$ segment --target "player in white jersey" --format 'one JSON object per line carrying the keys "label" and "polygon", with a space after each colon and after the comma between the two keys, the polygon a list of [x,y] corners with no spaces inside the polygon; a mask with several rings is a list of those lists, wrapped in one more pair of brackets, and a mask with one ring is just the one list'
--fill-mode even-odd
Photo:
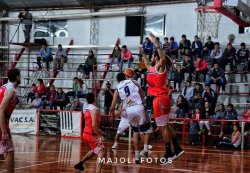
{"label": "player in white jersey", "polygon": [[129,124],[131,125],[132,129],[134,132],[133,138],[135,150],[135,160],[138,165],[140,163],[139,144],[139,134],[142,133],[147,132],[150,128],[151,127],[150,120],[149,116],[146,116],[145,111],[145,109],[142,103],[142,101],[144,98],[144,93],[139,84],[132,80],[126,80],[126,77],[124,73],[119,73],[117,76],[118,85],[114,94],[112,104],[110,108],[112,114],[114,115],[114,111],[115,107],[118,102],[119,98],[121,99],[123,104],[123,108],[121,109],[125,110],[127,115]]}

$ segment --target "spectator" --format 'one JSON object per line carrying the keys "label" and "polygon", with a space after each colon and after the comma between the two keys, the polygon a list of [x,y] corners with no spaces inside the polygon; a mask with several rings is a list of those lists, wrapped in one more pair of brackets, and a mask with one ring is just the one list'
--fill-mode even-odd
{"label": "spectator", "polygon": [[130,50],[128,50],[126,45],[124,45],[122,46],[121,59],[121,72],[123,68],[122,68],[124,63],[127,62],[128,62],[128,68],[132,67],[131,66],[131,64],[133,60],[132,54]]}
{"label": "spectator", "polygon": [[30,98],[32,103],[32,101],[33,101],[35,97],[35,93],[39,92],[38,91],[38,88],[37,88],[35,83],[32,84],[32,89],[28,94],[27,99],[27,103],[28,103]]}
{"label": "spectator", "polygon": [[57,110],[57,106],[61,107],[60,108],[60,110],[63,110],[67,103],[67,100],[66,95],[62,88],[58,88],[55,98],[54,103],[54,109]]}
{"label": "spectator", "polygon": [[38,69],[41,69],[41,61],[42,61],[46,62],[46,66],[48,72],[49,70],[49,63],[53,61],[52,52],[51,54],[51,49],[47,47],[47,44],[43,44],[42,47],[39,52],[38,55],[37,59]]}
{"label": "spectator", "polygon": [[216,62],[220,65],[221,68],[223,64],[222,59],[222,53],[223,53],[220,47],[220,45],[217,41],[214,45],[214,49],[211,51],[210,56],[210,60],[209,58],[210,62],[212,68]]}
{"label": "spectator", "polygon": [[202,76],[203,74],[203,79],[204,83],[206,80],[206,76],[208,71],[207,64],[206,60],[202,58],[204,57],[201,56],[197,56],[197,59],[195,63],[195,80],[196,82],[200,81],[201,82],[199,79],[201,74]]}
{"label": "spectator", "polygon": [[89,54],[86,60],[84,65],[83,66],[83,73],[85,76],[85,78],[89,78],[90,71],[91,72],[93,72],[93,68],[96,68],[94,67],[97,63],[97,60],[94,54],[93,50],[89,50]]}
{"label": "spectator", "polygon": [[233,128],[233,132],[231,136],[231,138],[227,137],[223,137],[222,141],[219,142],[218,147],[223,147],[233,149],[238,149],[241,143],[241,134],[239,130],[239,127],[236,125],[234,125]]}
{"label": "spectator", "polygon": [[[250,119],[250,109],[248,109],[242,112],[242,117],[243,115],[244,120],[249,121]],[[249,122],[245,124],[245,131],[244,136],[249,135],[250,135],[250,130],[249,132],[250,128],[250,123]]]}
{"label": "spectator", "polygon": [[[197,121],[191,120],[190,123],[189,128],[190,144],[193,145],[198,145],[199,141],[198,142],[199,137],[198,132],[199,134],[199,126]],[[200,110],[201,109],[197,108],[196,107],[194,117],[191,119],[196,119],[198,120],[200,116]]]}
{"label": "spectator", "polygon": [[211,37],[209,36],[208,35],[207,41],[204,46],[203,49],[203,56],[207,56],[206,57],[210,56],[211,52],[214,48],[214,43],[215,42],[211,41]]}
{"label": "spectator", "polygon": [[246,48],[246,45],[243,41],[240,46],[242,47],[237,51],[237,58],[236,60],[237,64],[243,63],[244,65],[243,72],[247,72],[249,70],[248,67],[248,61],[250,61],[249,58],[250,54],[249,53],[249,49]]}
{"label": "spectator", "polygon": [[206,84],[205,87],[205,89],[202,94],[202,99],[203,97],[204,101],[207,101],[212,104],[211,105],[212,110],[215,110],[215,104],[217,99],[215,93],[213,89],[211,89],[210,84]]}
{"label": "spectator", "polygon": [[105,115],[108,115],[110,111],[110,107],[112,102],[114,91],[115,90],[111,89],[111,85],[109,81],[106,83],[106,87],[102,94],[104,95],[104,109]]}
{"label": "spectator", "polygon": [[43,79],[37,79],[38,85],[37,91],[40,95],[41,96],[46,94],[46,88],[44,84]]}
{"label": "spectator", "polygon": [[182,69],[183,73],[188,73],[188,79],[185,80],[192,80],[192,75],[194,71],[194,66],[193,61],[191,61],[189,56],[184,56],[183,64]]}
{"label": "spectator", "polygon": [[[220,104],[217,106],[218,108],[215,114],[215,119],[222,120],[224,119],[225,113],[226,112],[224,104],[220,103],[222,104]],[[220,139],[224,134],[224,132],[223,127],[225,127],[221,125],[220,128],[221,126],[221,130],[219,135]],[[222,123],[223,122],[219,123],[222,124]]]}
{"label": "spectator", "polygon": [[[159,37],[156,37],[156,39],[158,43],[160,48],[161,48],[162,50],[163,46],[162,42],[161,42]],[[156,50],[155,45],[153,48],[153,52],[157,51]]]}
{"label": "spectator", "polygon": [[224,95],[225,91],[225,83],[226,85],[225,76],[223,69],[219,67],[218,63],[214,63],[214,67],[210,70],[209,74],[209,78],[206,83],[209,84],[216,84],[216,93],[219,93],[220,87],[222,87],[222,92]]}
{"label": "spectator", "polygon": [[200,133],[203,132],[204,132],[203,127],[205,125],[208,131],[208,135],[211,135],[210,124],[210,122],[208,120],[214,117],[214,112],[211,107],[209,102],[207,100],[204,105],[204,110],[203,110],[200,118],[203,119],[203,120],[199,122],[200,129]]}
{"label": "spectator", "polygon": [[[184,79],[184,74],[181,68],[181,66],[182,65],[178,64],[176,70],[174,72],[174,91],[178,91],[179,93],[181,86],[181,84]],[[176,88],[177,85],[177,90]]]}
{"label": "spectator", "polygon": [[179,118],[186,118],[188,114],[189,108],[187,99],[182,95],[179,95],[177,98],[177,104],[176,117]]}
{"label": "spectator", "polygon": [[222,57],[223,55],[223,60],[224,58],[225,62],[224,66],[220,66],[224,69],[222,70],[225,70],[225,65],[229,63],[230,65],[230,72],[234,72],[235,70],[235,64],[236,54],[236,50],[233,46],[232,48],[232,44],[230,42],[229,44],[228,42],[227,47],[224,51]]}
{"label": "spectator", "polygon": [[72,91],[70,91],[65,95],[75,97],[79,87],[79,81],[78,77],[75,77],[73,78]]}
{"label": "spectator", "polygon": [[88,91],[88,86],[87,85],[83,80],[79,79],[78,82],[79,80],[78,90],[77,88],[76,97],[79,98],[85,98],[86,95]]}
{"label": "spectator", "polygon": [[165,37],[164,40],[163,48],[162,48],[166,55],[171,56],[170,51],[171,47],[171,43],[169,43],[169,41],[168,37]]}
{"label": "spectator", "polygon": [[79,98],[75,98],[74,100],[74,104],[72,108],[73,111],[82,111],[83,109],[83,105],[80,101]]}
{"label": "spectator", "polygon": [[120,45],[116,45],[113,50],[112,54],[110,56],[109,61],[110,65],[110,69],[112,72],[112,67],[113,63],[116,63],[118,66],[120,64],[121,58],[121,50],[119,46]]}
{"label": "spectator", "polygon": [[201,85],[202,84],[197,83],[196,82],[195,87],[193,91],[192,102],[192,107],[193,109],[199,107],[197,108],[202,109],[204,106],[204,100],[202,96],[204,90],[203,89]]}
{"label": "spectator", "polygon": [[144,73],[140,73],[137,75],[139,75],[137,79],[137,81],[141,87],[144,92],[145,96],[147,95],[147,82],[146,77]]}
{"label": "spectator", "polygon": [[182,60],[182,57],[183,55],[188,56],[190,55],[191,42],[186,37],[186,35],[182,35],[182,39],[179,44],[179,55],[178,55],[180,60]]}
{"label": "spectator", "polygon": [[47,93],[46,98],[43,102],[43,109],[46,109],[46,106],[49,106],[51,111],[52,110],[53,110],[54,103],[55,99],[56,93],[54,85],[52,85],[51,84],[50,89]]}
{"label": "spectator", "polygon": [[171,100],[172,100],[172,95],[173,89],[171,85],[169,80],[167,78],[166,83],[166,87],[170,88],[169,89],[169,94],[168,94]]}
{"label": "spectator", "polygon": [[150,62],[152,57],[154,46],[153,44],[148,37],[146,37],[144,42],[142,46],[143,49],[146,55],[148,55],[149,60]]}
{"label": "spectator", "polygon": [[199,55],[197,56],[202,56],[202,54],[203,48],[202,43],[197,35],[194,37],[194,41],[192,43],[192,55],[193,57]]}
{"label": "spectator", "polygon": [[66,63],[67,61],[67,54],[66,50],[63,49],[61,44],[58,45],[58,50],[56,52],[54,62],[54,71],[61,70],[59,71],[63,71],[65,61]]}
{"label": "spectator", "polygon": [[170,40],[170,53],[171,59],[177,60],[178,58],[178,45],[176,41],[175,43],[174,37],[171,37]]}
{"label": "spectator", "polygon": [[191,107],[192,100],[194,88],[192,85],[191,81],[189,80],[187,80],[185,86],[182,91],[182,95],[186,98],[188,102],[190,107]]}
{"label": "spectator", "polygon": [[31,108],[40,108],[42,105],[42,99],[41,99],[39,94],[37,93],[35,93],[35,97],[32,101],[30,106],[28,107]]}
{"label": "spectator", "polygon": [[25,43],[29,43],[30,41],[30,34],[32,27],[32,14],[30,13],[28,8],[25,8],[24,13],[25,21],[24,19],[24,24],[25,30],[23,30],[24,32],[25,39]]}

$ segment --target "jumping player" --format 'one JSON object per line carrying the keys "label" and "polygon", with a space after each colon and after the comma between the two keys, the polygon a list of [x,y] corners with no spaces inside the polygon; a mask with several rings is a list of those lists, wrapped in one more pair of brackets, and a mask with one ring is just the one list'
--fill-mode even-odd
{"label": "jumping player", "polygon": [[14,173],[14,148],[10,130],[9,125],[9,120],[13,111],[15,108],[17,101],[17,96],[15,88],[21,83],[20,72],[20,70],[16,68],[12,69],[8,72],[8,78],[9,82],[1,87],[0,90],[0,154],[5,154],[6,156],[6,161],[7,173]]}
{"label": "jumping player", "polygon": [[[153,55],[153,61],[151,65],[143,49],[140,50],[142,54],[145,65],[148,71],[147,79],[148,85],[148,92],[153,98],[153,108],[155,121],[157,126],[160,130],[166,147],[166,152],[164,156],[166,162],[160,164],[167,164],[169,159],[173,160],[179,157],[184,152],[179,145],[175,134],[173,130],[169,124],[168,126],[169,119],[169,115],[171,107],[171,101],[169,95],[169,89],[166,85],[167,75],[166,62],[171,62],[170,58],[166,59],[166,55],[165,54],[160,47],[158,42],[153,34],[151,32],[151,39],[156,49]],[[170,142],[171,138],[174,146],[174,153],[172,152]]]}
{"label": "jumping player", "polygon": [[[118,83],[117,88],[114,94],[112,104],[110,109],[112,114],[114,115],[114,113],[115,107],[118,102],[119,98],[121,99],[123,104],[123,108],[126,112],[129,124],[131,125],[132,129],[134,132],[133,138],[135,150],[135,160],[136,164],[137,164],[141,163],[139,151],[139,134],[143,132],[147,132],[150,128],[151,127],[150,123],[150,119],[145,113],[145,109],[142,103],[143,98],[144,100],[144,95],[143,91],[139,85],[139,84],[132,80],[128,79],[126,79],[126,77],[124,73],[118,73],[117,75],[117,79]],[[146,152],[145,155],[147,155]]]}
{"label": "jumping player", "polygon": [[100,113],[97,107],[96,106],[96,101],[95,97],[93,93],[88,93],[86,96],[87,104],[86,108],[83,110],[85,122],[85,126],[83,136],[83,140],[90,146],[91,150],[85,155],[81,161],[74,166],[74,168],[80,170],[80,171],[84,171],[84,163],[89,160],[95,155],[97,155],[96,168],[96,173],[101,173],[102,165],[101,160],[104,156],[104,152],[103,137],[101,132],[99,128],[100,124]]}

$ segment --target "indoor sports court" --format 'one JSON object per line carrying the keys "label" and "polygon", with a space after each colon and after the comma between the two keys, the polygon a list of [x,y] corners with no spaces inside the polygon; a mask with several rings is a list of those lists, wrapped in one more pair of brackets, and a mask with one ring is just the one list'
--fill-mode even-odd
{"label": "indoor sports court", "polygon": [[220,172],[249,173],[250,149],[250,0],[142,0],[138,1],[126,0],[73,0],[69,1],[63,0],[0,0],[0,173],[37,173],[78,172],[95,173],[142,172],[149,173],[170,172],[176,173],[187,172],[216,173]]}

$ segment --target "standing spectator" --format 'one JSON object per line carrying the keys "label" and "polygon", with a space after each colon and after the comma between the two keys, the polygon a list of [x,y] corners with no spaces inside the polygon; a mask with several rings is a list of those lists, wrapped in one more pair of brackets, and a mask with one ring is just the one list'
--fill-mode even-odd
{"label": "standing spectator", "polygon": [[195,81],[198,82],[201,74],[203,75],[203,80],[205,83],[206,79],[206,76],[208,71],[207,64],[206,60],[202,58],[204,57],[201,56],[197,56],[197,59],[195,63]]}
{"label": "standing spectator", "polygon": [[179,95],[177,98],[177,103],[176,107],[177,105],[176,116],[178,118],[186,118],[188,114],[189,108],[188,102],[186,98],[182,95]]}
{"label": "standing spectator", "polygon": [[188,73],[188,77],[187,80],[192,80],[192,75],[194,72],[194,67],[193,60],[192,62],[189,56],[184,56],[183,64],[182,69],[183,73]]}
{"label": "standing spectator", "polygon": [[230,71],[233,72],[235,71],[235,64],[236,54],[236,50],[233,46],[232,48],[232,44],[230,42],[229,44],[228,42],[227,47],[224,51],[222,56],[225,61],[224,67],[223,65],[222,67],[224,71],[225,69],[225,65],[229,63],[230,65]]}
{"label": "standing spectator", "polygon": [[85,78],[89,78],[90,71],[91,72],[93,72],[93,69],[96,64],[97,64],[97,60],[94,54],[93,50],[89,50],[89,54],[86,60],[84,65],[83,66],[83,72],[85,76]]}
{"label": "standing spectator", "polygon": [[152,57],[154,46],[153,44],[148,37],[146,37],[144,42],[142,46],[143,49],[146,55],[148,55],[149,60],[150,62]]}
{"label": "standing spectator", "polygon": [[25,28],[24,33],[25,39],[25,43],[29,43],[30,41],[30,34],[32,27],[32,14],[30,13],[28,8],[25,8],[24,13],[24,26]]}
{"label": "standing spectator", "polygon": [[193,109],[198,107],[198,108],[202,109],[204,106],[204,100],[202,96],[202,95],[204,91],[201,85],[202,84],[196,83],[195,86],[193,93],[192,102],[192,107]]}
{"label": "standing spectator", "polygon": [[128,68],[132,67],[131,66],[131,64],[133,60],[132,54],[130,50],[128,50],[126,45],[124,45],[122,46],[121,59],[121,72],[123,68],[122,68],[124,63],[127,62],[128,62]]}
{"label": "standing spectator", "polygon": [[211,67],[213,67],[215,62],[217,62],[220,66],[221,67],[223,65],[222,56],[223,53],[220,47],[220,45],[217,41],[214,45],[214,49],[211,51],[209,60],[210,60]]}
{"label": "standing spectator", "polygon": [[51,50],[48,46],[47,48],[47,44],[44,43],[38,54],[37,60],[38,68],[41,69],[41,61],[47,62],[46,63],[46,67],[49,72],[49,63],[53,61],[52,52],[51,54]]}
{"label": "standing spectator", "polygon": [[185,86],[182,91],[182,95],[186,98],[190,107],[191,107],[192,100],[194,88],[192,85],[191,81],[189,80],[187,80]]}
{"label": "standing spectator", "polygon": [[223,147],[233,149],[238,149],[241,143],[241,134],[239,130],[239,127],[236,125],[234,125],[233,128],[233,132],[231,136],[231,138],[227,137],[223,137],[223,140],[219,142],[218,147]]}
{"label": "standing spectator", "polygon": [[54,62],[54,71],[60,70],[63,71],[64,63],[67,62],[67,54],[66,50],[63,49],[61,44],[58,45],[58,50],[56,52]]}
{"label": "standing spectator", "polygon": [[54,109],[57,110],[57,106],[61,107],[60,108],[60,110],[64,110],[63,109],[66,105],[67,104],[67,100],[66,95],[62,88],[58,88],[55,98],[53,105],[54,103]]}
{"label": "standing spectator", "polygon": [[203,110],[200,118],[204,120],[199,122],[200,129],[200,133],[204,131],[203,128],[204,124],[205,125],[208,131],[208,135],[211,135],[210,125],[209,121],[205,121],[211,119],[213,116],[214,118],[214,112],[211,107],[209,102],[207,100],[204,105],[204,110]]}
{"label": "standing spectator", "polygon": [[179,43],[175,42],[174,37],[171,37],[170,40],[170,53],[171,59],[177,60],[178,58],[178,44]]}
{"label": "standing spectator", "polygon": [[203,97],[204,101],[206,101],[212,104],[211,105],[212,110],[215,110],[215,104],[217,99],[215,93],[213,89],[211,89],[210,84],[206,84],[205,87],[205,89],[202,94],[202,99]]}
{"label": "standing spectator", "polygon": [[110,107],[112,102],[114,91],[115,90],[111,89],[111,85],[109,81],[106,83],[106,87],[104,91],[103,90],[104,100],[104,109],[105,115],[108,115],[110,111]]}
{"label": "standing spectator", "polygon": [[118,66],[120,64],[121,58],[121,50],[119,46],[120,45],[116,45],[113,50],[112,54],[110,56],[109,61],[110,65],[110,69],[112,72],[112,67],[113,63],[116,63]]}
{"label": "standing spectator", "polygon": [[47,93],[46,98],[43,102],[43,109],[46,109],[46,106],[49,106],[51,111],[52,110],[53,110],[54,103],[56,94],[56,91],[54,85],[52,85],[51,84],[50,89]]}
{"label": "standing spectator", "polygon": [[30,106],[28,107],[31,108],[40,108],[42,105],[42,100],[39,94],[37,93],[35,93],[35,97],[33,101],[32,101]]}
{"label": "standing spectator", "polygon": [[45,85],[43,81],[43,79],[37,79],[38,85],[37,91],[40,95],[41,96],[46,94],[46,89]]}
{"label": "standing spectator", "polygon": [[27,99],[27,103],[28,103],[30,98],[31,99],[31,103],[35,97],[35,93],[39,92],[38,91],[38,88],[37,88],[35,83],[32,84],[32,89],[28,94]]}
{"label": "standing spectator", "polygon": [[79,81],[78,77],[74,77],[73,79],[72,90],[67,93],[66,95],[69,96],[75,97],[79,87]]}
{"label": "standing spectator", "polygon": [[169,40],[168,37],[165,37],[164,40],[163,48],[162,48],[166,55],[171,56],[170,52],[171,44],[170,42],[169,44]]}
{"label": "standing spectator", "polygon": [[242,47],[237,51],[237,60],[236,58],[237,64],[244,63],[244,65],[243,72],[247,72],[249,70],[248,67],[249,55],[250,57],[249,53],[249,49],[246,48],[246,45],[243,41],[240,46]]}
{"label": "standing spectator", "polygon": [[209,57],[211,53],[211,52],[214,48],[214,43],[215,42],[211,41],[211,36],[208,36],[207,41],[204,46],[203,49],[203,56],[205,57]]}
{"label": "standing spectator", "polygon": [[[182,65],[178,64],[175,71],[174,72],[174,91],[178,91],[179,93],[181,86],[181,84],[184,79],[184,74],[182,70],[181,71],[181,66]],[[177,85],[177,90],[176,88]]]}
{"label": "standing spectator", "polygon": [[197,35],[194,37],[194,41],[192,43],[192,55],[193,57],[199,55],[197,56],[202,56],[203,47],[202,43]]}
{"label": "standing spectator", "polygon": [[218,63],[214,63],[214,67],[210,70],[209,75],[209,79],[207,80],[207,84],[216,84],[216,93],[219,93],[220,87],[222,87],[222,92],[224,95],[225,91],[225,83],[226,85],[225,75],[223,69],[219,67]]}
{"label": "standing spectator", "polygon": [[180,60],[182,60],[182,56],[184,55],[189,56],[190,54],[191,43],[190,40],[189,41],[186,37],[186,35],[182,35],[182,39],[179,44],[179,55],[178,55]]}

